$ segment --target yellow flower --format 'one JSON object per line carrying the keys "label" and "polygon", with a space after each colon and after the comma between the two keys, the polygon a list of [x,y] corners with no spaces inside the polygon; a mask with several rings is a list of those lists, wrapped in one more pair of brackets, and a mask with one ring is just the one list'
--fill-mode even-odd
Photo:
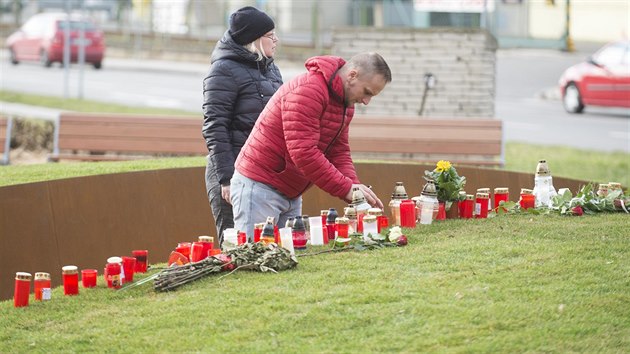
{"label": "yellow flower", "polygon": [[448,170],[451,168],[451,164],[449,161],[441,160],[437,163],[436,171],[439,172],[443,172]]}

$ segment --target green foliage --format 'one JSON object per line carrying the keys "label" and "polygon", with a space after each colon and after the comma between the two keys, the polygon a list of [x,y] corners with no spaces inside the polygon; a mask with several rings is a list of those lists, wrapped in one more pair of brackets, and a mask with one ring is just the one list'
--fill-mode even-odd
{"label": "green foliage", "polygon": [[465,199],[458,193],[465,188],[464,187],[466,182],[466,177],[458,175],[456,169],[450,162],[441,160],[437,164],[436,168],[431,171],[425,171],[425,178],[434,180],[437,191],[437,199],[440,201],[451,202]]}
{"label": "green foliage", "polygon": [[10,91],[0,90],[0,101],[10,102],[44,107],[48,107],[63,110],[82,112],[125,113],[144,113],[190,115],[194,113],[179,110],[158,108],[134,107],[103,102],[77,99],[66,99],[59,97],[19,93]]}
{"label": "green foliage", "polygon": [[[298,267],[277,274],[239,271],[225,277],[211,275],[172,292],[154,292],[151,282],[125,291],[108,290],[99,276],[97,289],[81,289],[78,297],[63,296],[62,288],[55,283],[51,302],[31,302],[30,307],[14,309],[11,301],[0,302],[0,352],[341,352],[579,352],[622,353],[630,347],[630,281],[628,277],[630,254],[627,231],[630,227],[630,217],[623,213],[567,218],[552,214],[536,216],[524,213],[489,219],[450,220],[403,230],[410,243],[405,247],[386,247],[364,252],[337,252],[299,258]],[[138,275],[138,279],[154,275],[157,269]]]}

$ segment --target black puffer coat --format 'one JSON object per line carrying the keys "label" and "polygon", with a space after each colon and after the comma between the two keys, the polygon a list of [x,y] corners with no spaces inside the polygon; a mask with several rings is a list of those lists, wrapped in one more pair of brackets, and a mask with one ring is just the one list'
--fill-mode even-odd
{"label": "black puffer coat", "polygon": [[204,120],[202,131],[209,151],[209,156],[217,174],[217,178],[222,185],[228,184],[234,172],[234,162],[251,131],[259,115],[271,97],[282,84],[282,78],[279,70],[271,58],[265,58],[261,61],[256,61],[257,56],[249,51],[244,47],[235,43],[227,31],[212,53],[210,70],[203,82],[203,88],[204,100],[203,104]]}

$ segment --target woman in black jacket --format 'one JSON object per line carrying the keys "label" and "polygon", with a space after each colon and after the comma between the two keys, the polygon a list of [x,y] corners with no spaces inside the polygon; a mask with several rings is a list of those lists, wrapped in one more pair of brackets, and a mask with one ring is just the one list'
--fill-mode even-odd
{"label": "woman in black jacket", "polygon": [[278,40],[274,31],[275,25],[272,19],[263,12],[249,6],[240,9],[231,15],[229,28],[216,46],[211,57],[211,67],[203,82],[204,100],[203,104],[204,120],[202,131],[209,151],[205,176],[207,193],[217,229],[220,245],[223,239],[223,231],[234,226],[232,210],[230,202],[230,180],[233,174],[235,160],[251,131],[259,115],[271,97],[283,82],[279,69],[273,62],[273,58]]}

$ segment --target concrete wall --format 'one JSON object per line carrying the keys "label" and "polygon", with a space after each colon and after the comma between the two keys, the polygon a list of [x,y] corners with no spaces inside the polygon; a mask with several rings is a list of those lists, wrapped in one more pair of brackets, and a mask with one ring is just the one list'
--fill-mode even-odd
{"label": "concrete wall", "polygon": [[423,116],[436,118],[473,117],[494,118],[495,83],[497,42],[487,31],[478,29],[435,28],[427,29],[405,29],[361,28],[337,28],[333,34],[333,43],[332,54],[347,58],[364,51],[375,51],[382,55],[388,63],[392,71],[393,81],[368,106],[356,105],[357,114],[374,115],[417,116],[421,105],[425,84],[423,76],[431,72],[437,79],[437,86],[427,93]]}
{"label": "concrete wall", "polygon": [[[0,299],[12,298],[15,272],[51,272],[53,286],[61,286],[61,266],[73,264],[81,268],[96,268],[100,275],[108,257],[116,255],[130,255],[133,249],[149,249],[149,264],[164,263],[178,242],[196,240],[199,235],[216,235],[205,191],[203,167],[196,167],[82,177],[3,187],[0,188]],[[363,182],[369,184],[386,205],[396,182],[402,180],[410,196],[419,195],[422,186],[424,170],[435,166],[407,164],[365,164],[357,164],[357,172]],[[466,190],[471,193],[481,187],[509,187],[511,200],[517,201],[520,187],[533,187],[533,175],[495,170],[458,167],[458,172],[467,177]],[[320,210],[332,207],[342,210],[346,203],[312,187],[304,196],[303,214],[318,215]],[[554,184],[557,188],[567,187],[575,192],[583,182],[555,177]]]}
{"label": "concrete wall", "polygon": [[[607,42],[627,38],[630,34],[630,1],[608,0],[589,1],[585,0],[573,0],[571,4],[570,11],[571,15],[570,26],[571,37],[575,41]],[[557,39],[564,35],[566,26],[566,1],[556,1],[554,6],[550,6],[541,1],[529,1],[529,25],[531,37]]]}

